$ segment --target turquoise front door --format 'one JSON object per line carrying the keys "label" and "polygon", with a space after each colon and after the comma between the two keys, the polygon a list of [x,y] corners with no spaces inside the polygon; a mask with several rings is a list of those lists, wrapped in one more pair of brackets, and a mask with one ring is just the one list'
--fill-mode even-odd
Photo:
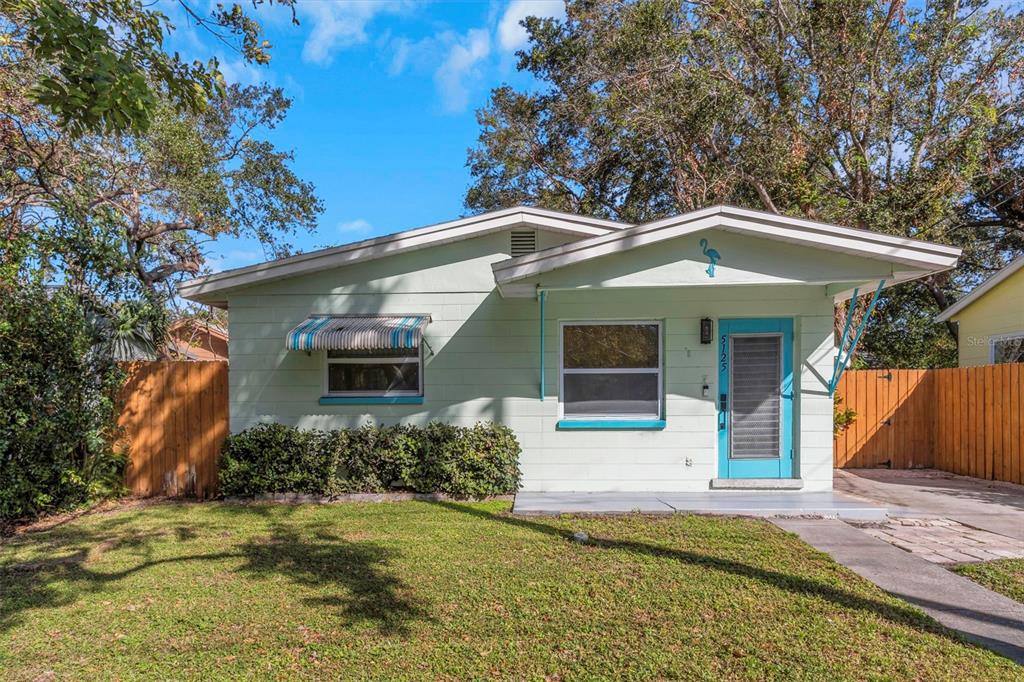
{"label": "turquoise front door", "polygon": [[792,451],[793,372],[792,350],[793,340],[793,321],[789,318],[735,319],[719,321],[718,346],[719,382],[718,411],[719,478],[793,478]]}

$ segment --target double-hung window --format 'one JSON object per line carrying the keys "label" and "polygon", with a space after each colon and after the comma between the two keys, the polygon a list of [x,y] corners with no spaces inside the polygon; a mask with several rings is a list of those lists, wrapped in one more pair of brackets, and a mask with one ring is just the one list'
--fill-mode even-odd
{"label": "double-hung window", "polygon": [[561,352],[560,399],[563,418],[568,419],[659,420],[662,412],[662,358],[661,323],[656,321],[631,321],[627,322],[564,322],[561,326]]}
{"label": "double-hung window", "polygon": [[404,396],[423,396],[422,348],[398,348],[394,349],[360,350],[327,350],[326,355],[325,389],[328,396],[377,397]]}

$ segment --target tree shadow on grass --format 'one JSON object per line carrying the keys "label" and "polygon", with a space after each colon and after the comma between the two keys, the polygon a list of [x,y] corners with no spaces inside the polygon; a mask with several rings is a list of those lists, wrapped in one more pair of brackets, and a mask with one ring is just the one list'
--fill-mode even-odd
{"label": "tree shadow on grass", "polygon": [[[410,621],[429,618],[425,607],[414,596],[410,587],[386,568],[399,554],[369,541],[351,542],[323,532],[312,536],[300,533],[291,523],[272,523],[270,536],[250,539],[219,552],[196,553],[193,540],[202,537],[203,528],[178,524],[173,528],[142,532],[123,527],[63,528],[58,537],[45,534],[19,539],[18,544],[38,549],[35,558],[5,561],[0,553],[0,634],[22,623],[27,611],[60,608],[74,604],[85,595],[100,592],[129,577],[166,564],[234,562],[233,570],[252,578],[281,574],[297,585],[319,589],[327,594],[305,599],[306,604],[337,609],[349,623],[374,625],[381,634],[406,635]],[[96,567],[105,552],[126,551],[135,559],[128,567],[117,571],[103,571]],[[180,550],[173,556],[158,556],[166,552],[166,543]],[[264,509],[256,512],[256,516],[265,517]]]}
{"label": "tree shadow on grass", "polygon": [[[591,537],[586,544],[604,549],[624,551],[644,556],[669,559],[682,563],[744,578],[756,580],[769,586],[795,595],[821,598],[839,607],[873,614],[891,622],[949,638],[961,644],[971,645],[924,614],[912,608],[864,597],[814,579],[755,566],[731,559],[685,550],[671,548],[630,540]],[[433,504],[487,521],[509,525],[572,542],[572,532],[544,523],[503,513],[494,513],[468,505],[436,500]],[[1016,626],[1018,622],[995,614],[972,611],[971,616],[987,622]]]}
{"label": "tree shadow on grass", "polygon": [[384,635],[407,635],[410,621],[428,619],[427,611],[406,583],[386,569],[387,564],[399,557],[397,553],[370,542],[350,542],[327,533],[320,533],[308,540],[288,528],[279,528],[268,538],[251,541],[241,547],[241,555],[247,560],[239,571],[257,577],[274,573],[286,576],[297,585],[317,589],[333,586],[345,588],[343,593],[304,598],[303,602],[309,605],[336,608],[351,624],[372,624]]}

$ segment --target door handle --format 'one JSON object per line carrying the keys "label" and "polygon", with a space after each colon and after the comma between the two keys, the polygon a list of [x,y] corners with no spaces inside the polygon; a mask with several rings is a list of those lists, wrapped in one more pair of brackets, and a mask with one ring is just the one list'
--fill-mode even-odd
{"label": "door handle", "polygon": [[719,430],[724,430],[726,427],[726,415],[728,407],[728,399],[726,393],[720,393],[719,412]]}

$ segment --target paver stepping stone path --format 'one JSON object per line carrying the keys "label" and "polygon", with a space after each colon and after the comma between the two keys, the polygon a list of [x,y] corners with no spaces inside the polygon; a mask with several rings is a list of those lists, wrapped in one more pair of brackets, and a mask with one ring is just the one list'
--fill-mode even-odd
{"label": "paver stepping stone path", "polygon": [[945,518],[890,518],[887,523],[861,527],[864,532],[933,563],[944,564],[963,563],[1011,558],[1024,558],[1024,541],[976,528]]}

